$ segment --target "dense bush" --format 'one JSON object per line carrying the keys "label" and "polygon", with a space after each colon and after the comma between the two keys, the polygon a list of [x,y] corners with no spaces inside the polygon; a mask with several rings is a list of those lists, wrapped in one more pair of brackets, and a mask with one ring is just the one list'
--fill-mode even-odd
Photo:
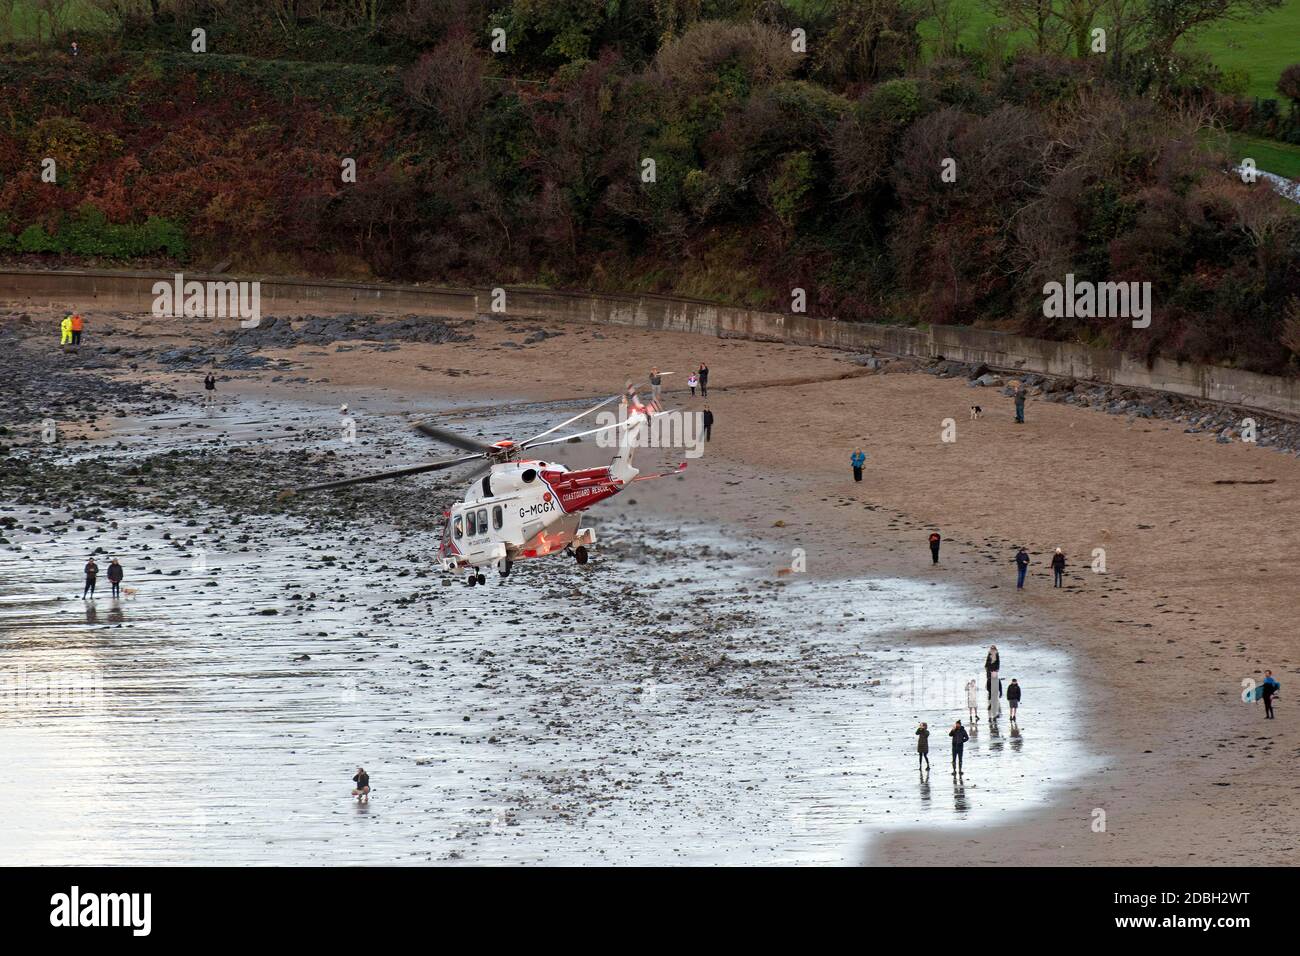
{"label": "dense bush", "polygon": [[[1296,367],[1294,301],[1300,301],[1300,218],[1264,186],[1241,183],[1199,135],[1208,120],[1279,136],[1294,128],[1298,110],[1235,101],[1214,88],[1215,74],[1191,58],[1079,60],[1046,54],[977,56],[966,51],[920,66],[914,5],[897,0],[832,0],[806,15],[810,55],[792,50],[788,10],[749,0],[416,0],[399,6],[318,2],[319,20],[280,27],[246,47],[307,56],[292,38],[325,28],[339,31],[323,57],[351,43],[367,48],[343,59],[387,61],[373,51],[387,42],[392,66],[266,59],[177,49],[183,19],[151,16],[137,46],[166,37],[165,49],[115,50],[108,43],[75,61],[60,53],[30,53],[0,61],[7,110],[0,118],[0,248],[18,253],[235,261],[240,269],[278,268],[454,283],[528,282],[703,295],[759,307],[788,309],[794,287],[806,290],[809,311],[854,320],[970,323],[1275,371]],[[1151,281],[1156,313],[1150,330],[1137,332],[1125,318],[1049,319],[1042,314],[1043,285],[1069,274],[1090,281]],[[280,5],[231,3],[210,49],[228,48]],[[507,30],[507,53],[489,49],[494,25]],[[358,13],[382,9],[394,19],[377,28]],[[58,181],[41,180],[44,157],[56,159]],[[346,160],[356,161],[355,183],[341,177]]]}
{"label": "dense bush", "polygon": [[0,223],[0,250],[22,253],[48,253],[123,260],[158,255],[184,260],[187,246],[183,230],[176,224],[157,217],[150,217],[142,224],[112,224],[107,221],[103,212],[88,204],[80,209],[76,215],[62,218],[51,233],[40,225],[29,225],[16,236]]}

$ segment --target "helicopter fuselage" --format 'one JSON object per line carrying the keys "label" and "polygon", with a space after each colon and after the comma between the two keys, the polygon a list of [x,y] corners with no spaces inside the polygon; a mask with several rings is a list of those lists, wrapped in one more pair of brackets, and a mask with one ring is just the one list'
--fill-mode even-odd
{"label": "helicopter fuselage", "polygon": [[445,513],[446,522],[440,548],[440,560],[445,571],[493,564],[503,571],[516,560],[540,557],[562,550],[595,544],[594,530],[581,527],[581,511],[620,492],[626,485],[607,466],[571,471],[562,464],[537,460],[498,462],[481,480],[473,483],[461,500]]}

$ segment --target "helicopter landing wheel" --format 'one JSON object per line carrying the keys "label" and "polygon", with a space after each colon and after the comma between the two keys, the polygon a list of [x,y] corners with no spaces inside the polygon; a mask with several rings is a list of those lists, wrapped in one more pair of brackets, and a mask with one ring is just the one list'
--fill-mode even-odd
{"label": "helicopter landing wheel", "polygon": [[479,585],[486,585],[486,578],[484,574],[478,573],[476,576],[476,583]]}
{"label": "helicopter landing wheel", "polygon": [[499,576],[504,579],[509,575],[512,568],[512,562],[508,560],[505,560],[498,565]]}
{"label": "helicopter landing wheel", "polygon": [[473,587],[477,582],[477,576],[472,573],[468,575],[465,582],[467,586]]}
{"label": "helicopter landing wheel", "polygon": [[589,554],[585,546],[578,546],[574,551],[574,556],[578,564],[582,565],[587,563],[589,558]]}

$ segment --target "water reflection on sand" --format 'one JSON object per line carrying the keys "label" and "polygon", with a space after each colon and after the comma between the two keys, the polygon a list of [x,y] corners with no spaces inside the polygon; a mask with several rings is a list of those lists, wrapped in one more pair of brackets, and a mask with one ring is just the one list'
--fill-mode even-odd
{"label": "water reflection on sand", "polygon": [[[267,526],[268,550],[206,556],[220,571],[218,588],[185,555],[154,551],[161,574],[135,580],[135,598],[81,602],[62,554],[84,554],[96,539],[129,554],[168,526],[160,516],[137,516],[110,533],[54,543],[29,534],[0,595],[4,693],[0,745],[26,786],[0,795],[0,860],[6,863],[652,862],[856,862],[871,834],[897,826],[980,826],[1041,803],[1053,787],[1089,764],[1077,730],[1076,695],[1065,656],[998,631],[997,620],[947,587],[902,580],[766,580],[736,559],[706,577],[671,556],[730,545],[714,528],[690,527],[671,531],[653,570],[612,548],[582,576],[567,562],[548,573],[525,567],[509,584],[470,590],[429,579],[402,586],[426,599],[395,606],[391,580],[320,565],[318,553]],[[1019,727],[974,725],[960,781],[950,774],[946,730],[964,711],[964,688],[991,640],[1002,648],[1005,677],[1020,676],[1027,697]],[[932,771],[917,773],[914,730],[920,720],[930,723]],[[347,798],[357,765],[371,772],[376,794],[368,807]],[[611,540],[640,540],[647,529],[606,523]],[[380,531],[369,546],[392,555],[400,537]]]}

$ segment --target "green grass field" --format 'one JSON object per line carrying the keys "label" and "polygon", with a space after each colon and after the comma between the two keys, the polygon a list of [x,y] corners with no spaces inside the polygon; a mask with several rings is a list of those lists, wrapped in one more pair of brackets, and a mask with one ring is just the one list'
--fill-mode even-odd
{"label": "green grass field", "polygon": [[1300,147],[1272,140],[1232,132],[1228,137],[1234,157],[1239,160],[1248,156],[1255,160],[1257,168],[1295,180],[1300,181]]}
{"label": "green grass field", "polygon": [[[51,22],[48,16],[38,11],[37,4],[31,0],[16,0],[7,16],[8,4],[0,2],[0,42],[11,41],[22,41],[48,38],[51,30]],[[88,0],[68,0],[56,11],[53,29],[57,33],[67,30],[80,30],[93,31],[105,27],[109,22],[104,13]]]}
{"label": "green grass field", "polygon": [[[1264,98],[1280,98],[1275,86],[1284,67],[1300,61],[1300,0],[1287,0],[1279,9],[1246,21],[1221,23],[1211,26],[1193,40],[1191,46],[1206,51],[1222,70],[1242,70],[1248,77],[1247,94]],[[981,0],[954,0],[962,19],[961,43],[971,48],[981,48],[988,29],[998,21]],[[922,24],[921,32],[930,40],[938,34],[934,22],[928,21]],[[1013,36],[1011,46],[1027,41],[1027,34],[1017,38]],[[1097,24],[1104,27],[1104,20]]]}

